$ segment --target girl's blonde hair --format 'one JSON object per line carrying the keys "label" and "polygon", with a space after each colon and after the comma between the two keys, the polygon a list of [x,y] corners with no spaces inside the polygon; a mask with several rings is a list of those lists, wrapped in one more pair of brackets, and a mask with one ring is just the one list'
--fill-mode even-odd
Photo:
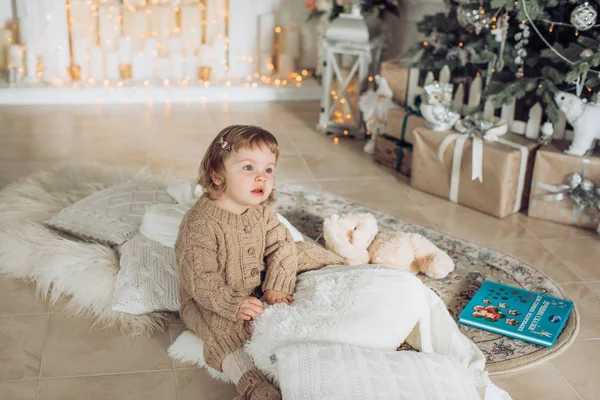
{"label": "girl's blonde hair", "polygon": [[[246,125],[232,125],[223,129],[212,141],[201,162],[199,169],[198,182],[204,189],[210,199],[215,200],[225,189],[227,184],[226,179],[226,174],[224,162],[230,155],[232,151],[238,151],[242,149],[254,149],[265,147],[271,151],[275,156],[277,161],[279,154],[279,149],[277,140],[271,133],[264,129],[256,126]],[[211,175],[213,171],[223,184],[217,186],[214,182]],[[274,199],[274,189],[265,203],[271,203]]]}

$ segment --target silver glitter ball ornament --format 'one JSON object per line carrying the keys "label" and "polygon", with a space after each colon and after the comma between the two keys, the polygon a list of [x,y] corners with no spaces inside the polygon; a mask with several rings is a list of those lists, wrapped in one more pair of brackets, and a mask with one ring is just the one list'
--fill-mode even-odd
{"label": "silver glitter ball ornament", "polygon": [[572,189],[576,188],[581,184],[583,179],[582,179],[581,175],[577,174],[572,174],[566,177],[566,184]]}
{"label": "silver glitter ball ornament", "polygon": [[582,51],[580,55],[582,58],[586,59],[592,56],[593,55],[593,51],[591,49],[587,48]]}
{"label": "silver glitter ball ornament", "polygon": [[494,13],[492,9],[484,9],[477,3],[475,4],[471,3],[460,5],[457,9],[457,19],[460,25],[464,27],[469,32],[473,32],[477,34],[481,33],[482,31],[490,28],[493,23]]}
{"label": "silver glitter ball ornament", "polygon": [[576,7],[572,12],[570,17],[570,21],[573,26],[577,29],[581,31],[585,31],[591,29],[596,23],[598,14],[596,10],[586,1],[586,2]]}
{"label": "silver glitter ball ornament", "polygon": [[589,192],[593,191],[594,187],[595,187],[594,183],[590,180],[586,178],[584,178],[581,183],[580,186],[585,192]]}

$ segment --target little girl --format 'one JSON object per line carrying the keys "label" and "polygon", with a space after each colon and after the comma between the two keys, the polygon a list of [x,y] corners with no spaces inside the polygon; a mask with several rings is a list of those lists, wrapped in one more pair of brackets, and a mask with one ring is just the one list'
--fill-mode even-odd
{"label": "little girl", "polygon": [[280,393],[255,366],[242,347],[251,335],[250,321],[264,312],[261,297],[267,304],[292,303],[297,273],[331,264],[343,264],[341,258],[319,246],[305,242],[295,243],[290,233],[269,204],[273,201],[273,183],[279,152],[277,140],[271,133],[259,127],[237,125],[224,128],[210,145],[200,165],[198,182],[205,189],[205,193],[183,218],[175,248],[177,262],[180,270],[180,315],[186,326],[205,341],[204,356],[208,365],[226,374],[235,383],[241,398],[261,400],[281,399]]}

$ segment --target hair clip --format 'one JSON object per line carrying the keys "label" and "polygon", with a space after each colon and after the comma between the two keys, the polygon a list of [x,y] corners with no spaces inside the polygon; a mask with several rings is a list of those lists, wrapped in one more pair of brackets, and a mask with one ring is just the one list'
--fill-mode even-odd
{"label": "hair clip", "polygon": [[218,144],[225,150],[230,152],[231,151],[231,147],[223,138],[220,138]]}

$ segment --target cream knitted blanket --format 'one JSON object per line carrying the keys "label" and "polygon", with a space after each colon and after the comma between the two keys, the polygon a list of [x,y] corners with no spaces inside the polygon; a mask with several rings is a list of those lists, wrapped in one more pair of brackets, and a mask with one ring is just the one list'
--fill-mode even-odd
{"label": "cream knitted blanket", "polygon": [[[478,347],[460,332],[441,299],[411,274],[378,265],[354,266],[333,266],[303,274],[299,277],[293,306],[279,305],[268,307],[263,315],[255,321],[253,337],[246,348],[259,368],[281,385],[282,392],[293,398],[302,398],[299,393],[306,389],[300,381],[317,388],[328,376],[321,373],[326,370],[318,358],[328,346],[334,351],[342,349],[344,354],[359,354],[354,364],[339,360],[329,365],[332,369],[345,372],[336,378],[340,385],[355,385],[355,394],[344,393],[345,397],[328,396],[327,398],[370,399],[368,393],[378,393],[393,399],[400,384],[408,380],[399,380],[393,385],[374,385],[369,375],[362,374],[367,366],[359,364],[369,357],[392,353],[404,341],[423,352],[407,357],[380,357],[390,362],[390,366],[382,366],[390,378],[398,368],[391,365],[399,363],[423,379],[434,379],[434,386],[441,391],[424,392],[423,396],[414,399],[450,399],[449,394],[460,387],[449,388],[439,382],[454,381],[469,393],[477,393],[476,397],[470,396],[453,398],[491,400],[507,400],[511,397],[492,383],[485,369],[485,357]],[[184,332],[169,349],[170,355],[175,358],[203,365],[202,342],[190,332]],[[434,368],[433,365],[451,365],[457,362],[463,369]],[[437,353],[442,358],[432,359],[425,354]],[[415,369],[409,366],[417,362],[425,368]],[[473,390],[467,390],[466,381]],[[410,394],[409,387],[402,388]]]}

